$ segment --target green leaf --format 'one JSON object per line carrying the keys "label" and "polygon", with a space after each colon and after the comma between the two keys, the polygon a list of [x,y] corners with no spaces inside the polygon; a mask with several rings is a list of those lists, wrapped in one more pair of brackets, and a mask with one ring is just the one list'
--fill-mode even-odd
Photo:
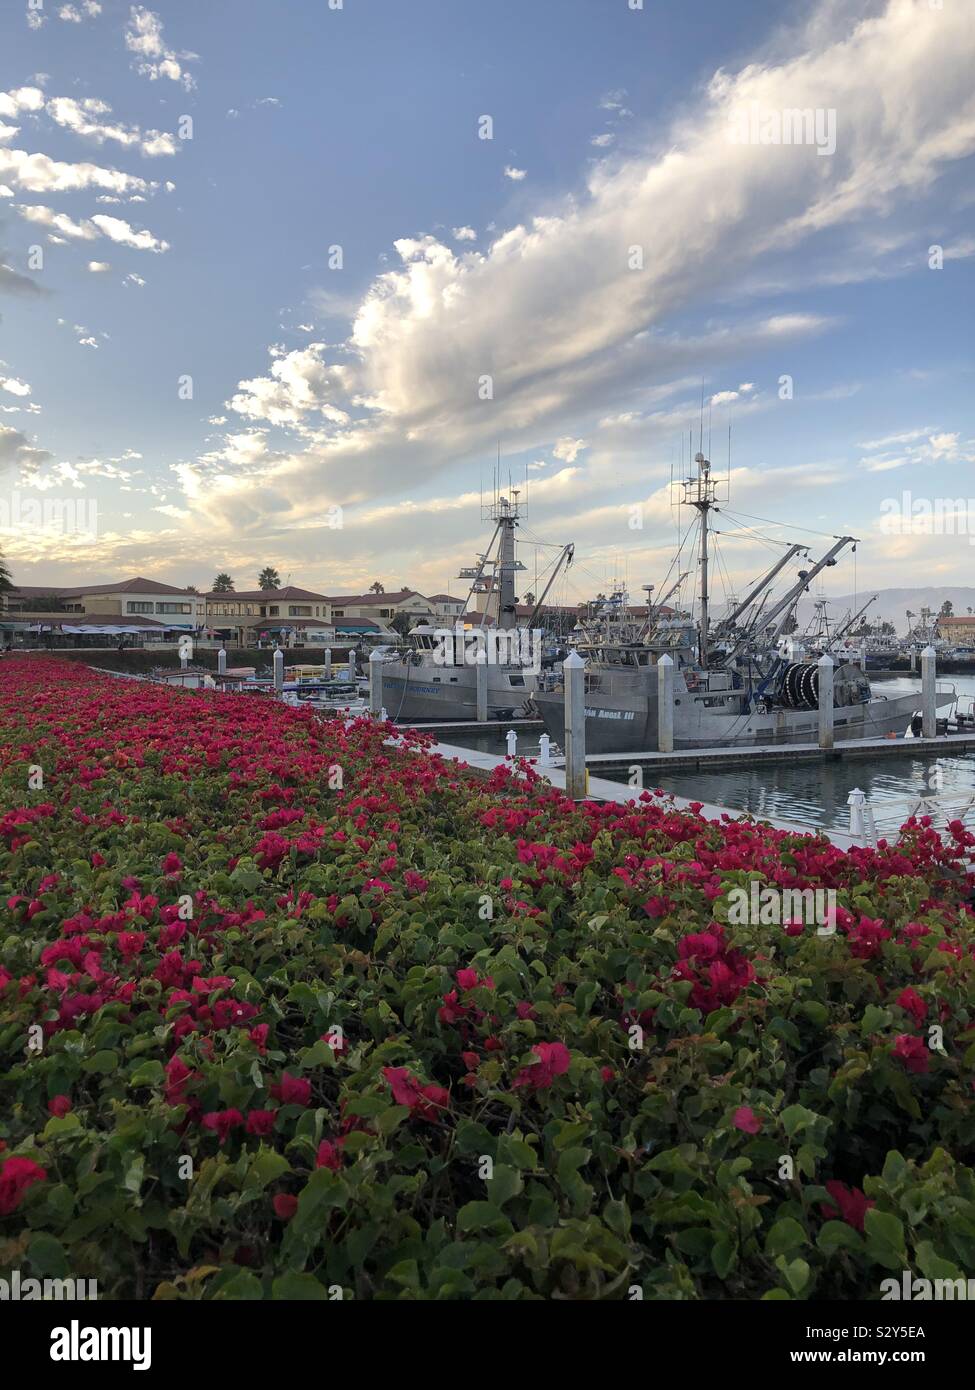
{"label": "green leaf", "polygon": [[844,1221],[832,1220],[826,1222],[821,1229],[817,1238],[817,1247],[825,1254],[831,1254],[840,1248],[863,1251],[863,1244],[861,1238],[855,1230]]}
{"label": "green leaf", "polygon": [[289,1272],[273,1279],[271,1299],[280,1300],[317,1301],[328,1301],[328,1293],[326,1287],[310,1273]]}
{"label": "green leaf", "polygon": [[264,1299],[263,1289],[259,1279],[252,1272],[240,1270],[229,1279],[214,1295],[214,1301],[259,1301]]}
{"label": "green leaf", "polygon": [[808,1244],[809,1238],[803,1227],[792,1217],[784,1217],[775,1223],[771,1228],[766,1239],[765,1248],[766,1254],[771,1257],[787,1254]]}

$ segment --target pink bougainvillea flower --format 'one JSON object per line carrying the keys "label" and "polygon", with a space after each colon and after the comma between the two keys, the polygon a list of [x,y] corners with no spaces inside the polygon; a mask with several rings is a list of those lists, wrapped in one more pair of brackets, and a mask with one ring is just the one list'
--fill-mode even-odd
{"label": "pink bougainvillea flower", "polygon": [[275,1214],[279,1219],[286,1222],[291,1220],[298,1208],[298,1198],[290,1194],[279,1194],[274,1197],[272,1204]]}
{"label": "pink bougainvillea flower", "polygon": [[825,1187],[835,1203],[835,1207],[825,1203],[821,1205],[821,1213],[826,1219],[833,1220],[841,1219],[862,1234],[864,1230],[864,1218],[867,1210],[877,1205],[874,1200],[866,1198],[862,1190],[858,1188],[849,1188],[842,1182],[835,1180],[825,1182]]}
{"label": "pink bougainvillea flower", "polygon": [[316,1158],[316,1168],[326,1167],[334,1171],[340,1171],[342,1166],[342,1153],[337,1144],[327,1140],[323,1140],[318,1147]]}
{"label": "pink bougainvillea flower", "polygon": [[281,1082],[270,1087],[270,1094],[284,1104],[293,1104],[303,1106],[308,1106],[311,1095],[311,1082],[306,1078],[293,1077],[285,1071],[282,1076]]}
{"label": "pink bougainvillea flower", "polygon": [[567,1072],[571,1061],[570,1052],[562,1042],[547,1043],[543,1042],[534,1045],[532,1049],[539,1061],[525,1067],[515,1076],[513,1087],[528,1086],[536,1091],[550,1087],[556,1077]]}
{"label": "pink bougainvillea flower", "polygon": [[897,996],[896,1004],[910,1014],[919,1026],[924,1022],[927,1016],[928,1006],[920,995],[912,987],[907,987]]}
{"label": "pink bougainvillea flower", "polygon": [[749,1106],[741,1106],[734,1111],[733,1124],[738,1130],[753,1135],[759,1133],[762,1127],[762,1121]]}
{"label": "pink bougainvillea flower", "polygon": [[11,1157],[0,1162],[0,1216],[11,1214],[19,1205],[25,1193],[31,1185],[45,1180],[47,1176],[46,1170],[27,1157]]}
{"label": "pink bougainvillea flower", "polygon": [[233,1130],[240,1127],[244,1124],[244,1117],[238,1109],[232,1108],[223,1111],[206,1113],[202,1117],[203,1126],[218,1135],[221,1145],[225,1143]]}
{"label": "pink bougainvillea flower", "polygon": [[900,1034],[896,1039],[893,1054],[905,1067],[908,1071],[917,1074],[926,1074],[930,1067],[930,1055],[929,1050],[921,1038],[907,1034]]}
{"label": "pink bougainvillea flower", "polygon": [[70,1112],[72,1108],[72,1103],[70,1097],[65,1094],[60,1094],[48,1100],[48,1110],[51,1115],[57,1117],[62,1117]]}
{"label": "pink bougainvillea flower", "polygon": [[396,1103],[406,1106],[416,1118],[431,1120],[438,1119],[449,1106],[450,1100],[449,1093],[443,1088],[434,1084],[423,1084],[405,1067],[385,1067],[383,1071],[383,1076],[389,1085]]}
{"label": "pink bougainvillea flower", "polygon": [[253,1110],[248,1113],[246,1121],[246,1134],[263,1137],[273,1134],[276,1110]]}

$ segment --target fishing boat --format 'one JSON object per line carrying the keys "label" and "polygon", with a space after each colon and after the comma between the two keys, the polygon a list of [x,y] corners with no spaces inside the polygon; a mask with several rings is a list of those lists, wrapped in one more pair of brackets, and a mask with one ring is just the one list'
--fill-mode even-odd
{"label": "fishing boat", "polygon": [[[855,537],[841,536],[776,602],[769,599],[770,586],[793,558],[808,555],[809,546],[793,544],[723,619],[710,623],[709,562],[710,514],[719,498],[709,459],[697,453],[697,475],[685,480],[683,500],[698,512],[700,598],[699,619],[651,620],[639,640],[597,643],[580,653],[590,658],[585,677],[585,736],[587,753],[640,753],[658,749],[659,661],[666,655],[673,663],[675,749],[740,747],[815,742],[818,735],[819,661],[825,649],[833,658],[834,739],[838,741],[902,734],[918,707],[915,693],[890,698],[873,693],[864,665],[841,648],[835,638],[810,645],[793,638],[796,604],[821,572],[834,565],[841,550],[857,544]],[[550,736],[565,745],[564,691],[559,684],[537,691],[532,698]],[[953,687],[941,688],[936,699],[939,714],[955,702]]]}
{"label": "fishing boat", "polygon": [[459,577],[470,581],[468,605],[475,599],[483,604],[483,624],[476,626],[457,625],[452,631],[421,623],[407,634],[406,650],[393,653],[381,666],[383,702],[390,719],[405,721],[473,721],[477,719],[477,655],[483,651],[487,669],[487,716],[490,721],[523,715],[541,670],[540,631],[533,625],[558,574],[572,562],[573,546],[563,546],[545,588],[524,625],[517,620],[516,576],[526,568],[516,556],[516,535],[520,522],[519,491],[514,489],[510,496],[496,495],[488,513],[495,526],[488,546],[476,565],[461,569]]}

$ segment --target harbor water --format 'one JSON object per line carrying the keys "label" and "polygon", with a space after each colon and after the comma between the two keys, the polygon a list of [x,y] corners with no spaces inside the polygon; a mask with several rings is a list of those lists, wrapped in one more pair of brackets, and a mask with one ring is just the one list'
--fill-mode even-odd
{"label": "harbor water", "polygon": [[[904,741],[904,755],[848,759],[824,763],[757,763],[709,771],[653,769],[643,774],[646,789],[660,788],[691,800],[698,800],[758,816],[785,820],[811,829],[846,830],[849,824],[848,794],[856,787],[865,792],[876,814],[878,833],[891,834],[902,821],[912,798],[935,795],[950,803],[975,794],[975,754],[949,751],[937,758],[911,756],[911,740]],[[500,754],[505,752],[504,734],[458,731],[449,741],[462,746]],[[874,694],[893,696],[917,691],[920,704],[920,679],[908,676],[872,681]],[[975,676],[947,676],[938,682],[953,685],[964,705],[975,695]],[[538,732],[519,736],[518,751],[530,756],[538,749]],[[599,777],[626,783],[631,780],[625,769],[599,769]]]}

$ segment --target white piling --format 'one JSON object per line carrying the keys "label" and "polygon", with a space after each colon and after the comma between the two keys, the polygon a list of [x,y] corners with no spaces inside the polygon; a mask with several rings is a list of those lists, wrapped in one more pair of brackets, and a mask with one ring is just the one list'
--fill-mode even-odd
{"label": "white piling", "polygon": [[539,744],[539,757],[538,762],[540,767],[546,767],[551,766],[550,737],[547,733],[543,733],[540,737]]}
{"label": "white piling", "polygon": [[227,653],[225,649],[221,648],[217,654],[217,673],[225,676],[227,668]]}
{"label": "white piling", "polygon": [[659,658],[657,665],[658,693],[658,749],[662,752],[674,752],[674,667],[673,660],[665,654]]}
{"label": "white piling", "polygon": [[859,652],[859,662],[861,670],[865,675],[867,669],[867,651],[865,643],[860,645]]}
{"label": "white piling", "polygon": [[488,678],[489,674],[487,654],[483,647],[477,652],[476,661],[476,722],[486,722],[488,718]]}
{"label": "white piling", "polygon": [[820,749],[832,749],[834,742],[834,663],[829,653],[824,653],[818,660],[818,741]]}
{"label": "white piling", "polygon": [[565,786],[567,795],[574,800],[583,800],[586,795],[585,684],[586,661],[577,652],[573,652],[562,662],[563,672],[565,739]]}
{"label": "white piling", "polygon": [[512,757],[516,757],[517,743],[517,733],[513,730],[509,730],[506,736],[507,756]]}
{"label": "white piling", "polygon": [[936,715],[936,654],[934,648],[929,645],[921,652],[923,737],[934,738],[937,732]]}
{"label": "white piling", "polygon": [[864,840],[864,812],[865,794],[860,788],[854,788],[848,795],[848,804],[850,811],[849,832],[857,844],[862,844]]}
{"label": "white piling", "polygon": [[279,647],[275,649],[273,656],[273,680],[275,693],[279,695],[283,692],[284,676],[284,653]]}
{"label": "white piling", "polygon": [[325,680],[331,679],[332,669],[332,653],[330,648],[326,647],[323,652],[323,663],[325,674]]}
{"label": "white piling", "polygon": [[383,711],[383,674],[382,670],[383,660],[382,656],[375,648],[369,655],[369,702],[370,712],[377,717],[382,717]]}

